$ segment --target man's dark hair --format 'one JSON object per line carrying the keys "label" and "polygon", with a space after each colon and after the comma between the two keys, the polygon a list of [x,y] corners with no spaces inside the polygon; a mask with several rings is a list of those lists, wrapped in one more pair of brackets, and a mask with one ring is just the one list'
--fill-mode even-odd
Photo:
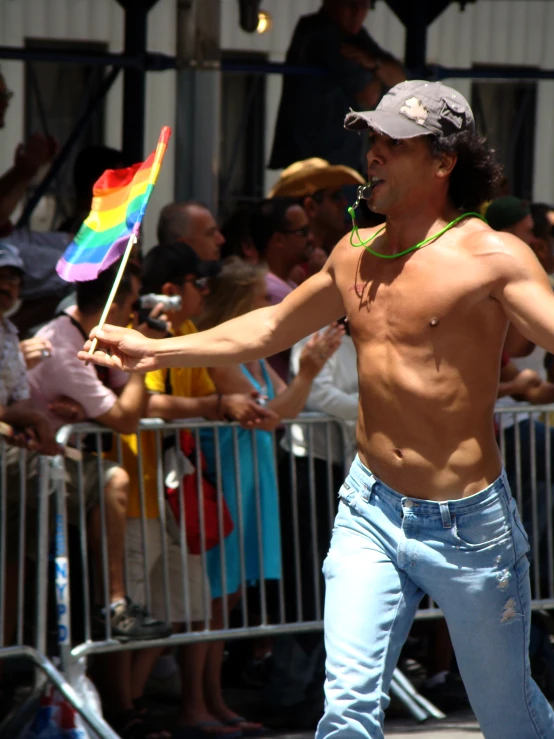
{"label": "man's dark hair", "polygon": [[190,200],[188,201],[170,203],[163,207],[160,212],[157,227],[157,237],[159,245],[172,244],[180,240],[186,239],[189,222],[189,213],[190,207],[194,206],[205,209],[208,209],[206,205],[199,201]]}
{"label": "man's dark hair", "polygon": [[445,136],[429,136],[431,149],[434,156],[439,156],[444,153],[456,153],[458,158],[455,166],[450,176],[449,187],[449,197],[455,207],[462,211],[475,211],[485,202],[494,198],[501,183],[503,175],[502,165],[497,161],[494,150],[490,147],[485,138],[476,133],[469,131],[462,131]]}
{"label": "man's dark hair", "polygon": [[[76,283],[76,301],[79,311],[86,315],[92,315],[103,309],[111,291],[120,262],[116,263],[98,275],[97,279]],[[114,300],[120,306],[132,291],[132,277],[140,278],[140,267],[132,262],[129,262],[126,267]]]}
{"label": "man's dark hair", "polygon": [[247,207],[241,207],[229,216],[221,228],[221,232],[225,239],[225,241],[221,248],[221,261],[232,256],[244,257],[243,244],[249,241],[253,243],[250,231],[250,224],[252,217],[252,209]]}
{"label": "man's dark hair", "polygon": [[263,201],[252,215],[250,222],[250,234],[256,249],[259,253],[264,253],[272,236],[279,231],[283,231],[289,228],[289,223],[287,219],[287,211],[291,207],[299,204],[297,198],[274,198]]}
{"label": "man's dark hair", "polygon": [[554,229],[548,217],[548,213],[554,210],[553,206],[543,203],[533,203],[530,207],[531,214],[533,221],[533,232],[536,237],[548,241],[554,234]]}

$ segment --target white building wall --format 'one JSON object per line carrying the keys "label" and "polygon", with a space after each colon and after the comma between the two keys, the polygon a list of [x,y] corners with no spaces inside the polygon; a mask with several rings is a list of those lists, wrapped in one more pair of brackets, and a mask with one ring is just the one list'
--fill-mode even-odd
{"label": "white building wall", "polygon": [[[23,47],[26,38],[86,41],[106,42],[109,52],[121,52],[123,48],[123,10],[115,0],[0,0],[0,45]],[[144,152],[146,156],[155,147],[162,125],[175,125],[175,71],[151,72],[147,76],[147,93]],[[8,85],[16,94],[12,100],[6,118],[6,126],[0,133],[0,173],[11,165],[15,148],[22,139],[24,120],[24,65],[19,61],[0,60],[1,67]],[[175,28],[176,0],[160,0],[149,14],[148,37],[148,50],[174,55],[176,50],[176,33]],[[173,198],[174,166],[174,153],[170,144],[157,185],[152,195],[144,222],[144,240],[147,245],[155,244],[155,226],[159,209]],[[107,146],[121,148],[122,108],[122,75],[120,75],[106,98],[105,139]]]}

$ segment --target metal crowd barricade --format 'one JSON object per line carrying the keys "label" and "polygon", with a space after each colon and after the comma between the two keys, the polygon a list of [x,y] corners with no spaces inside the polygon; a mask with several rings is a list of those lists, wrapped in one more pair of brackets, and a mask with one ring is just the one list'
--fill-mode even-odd
{"label": "metal crowd barricade", "polygon": [[[59,442],[71,440],[76,449],[83,449],[85,439],[97,462],[98,477],[101,481],[105,440],[111,441],[110,459],[130,473],[132,484],[130,494],[138,500],[141,513],[140,524],[143,554],[141,562],[144,587],[144,606],[156,617],[171,622],[174,595],[170,586],[169,555],[179,549],[180,573],[184,602],[183,631],[166,638],[121,643],[112,636],[108,619],[103,634],[93,633],[91,618],[92,601],[83,462],[78,463],[78,525],[81,563],[69,563],[66,550],[67,522],[65,477],[61,472],[65,464],[62,456],[53,460],[57,473],[56,572],[61,584],[78,577],[84,606],[83,642],[75,644],[71,634],[70,600],[61,596],[62,588],[56,588],[58,599],[60,657],[62,670],[71,686],[83,676],[89,655],[144,648],[174,646],[194,642],[319,631],[323,626],[323,584],[321,565],[326,553],[338,501],[337,492],[347,470],[350,453],[342,423],[320,414],[303,414],[295,421],[283,421],[282,428],[271,434],[271,450],[276,480],[277,510],[281,520],[280,577],[270,581],[264,569],[264,547],[263,534],[266,506],[258,475],[260,465],[269,464],[258,460],[258,432],[242,430],[238,424],[189,419],[172,423],[150,418],[141,422],[136,437],[136,447],[132,454],[129,439],[95,424],[68,425],[59,432]],[[204,433],[213,436],[213,477],[217,491],[218,527],[222,538],[225,479],[234,478],[236,553],[238,557],[241,625],[230,627],[228,608],[223,608],[223,626],[210,629],[209,616],[210,592],[207,576],[202,581],[202,623],[193,620],[188,575],[191,560],[188,553],[186,506],[180,502],[177,521],[167,507],[163,448],[180,448],[182,430],[187,430],[195,440],[194,468],[202,469],[201,451],[205,446]],[[399,670],[395,670],[390,691],[402,700],[417,720],[445,716],[421,696]],[[233,593],[227,591],[225,575],[231,564],[237,569],[237,561],[226,561],[225,546],[219,546],[217,556],[206,550],[204,522],[204,491],[201,476],[195,476],[202,536],[200,557],[203,573],[207,573],[208,559],[219,561],[225,604]],[[102,585],[102,605],[106,614],[110,608],[108,566],[109,552],[104,493],[99,491],[98,502],[101,512],[102,573],[93,573]],[[257,537],[258,586],[253,617],[249,610],[253,597],[245,598],[251,577],[248,570],[245,531],[252,531],[253,519]],[[243,485],[246,470],[241,470],[241,446],[248,436],[252,447],[253,479],[248,500]],[[151,527],[146,517],[148,501],[147,488],[153,477],[159,517]],[[307,453],[300,464],[294,453],[294,426],[305,429]],[[162,545],[153,564],[149,538],[154,533]],[[161,579],[151,580],[152,565],[161,563]],[[161,582],[163,595],[155,602],[151,588]],[[110,739],[115,735],[95,725],[98,735]],[[315,433],[319,432],[319,457],[314,455]],[[179,474],[179,501],[183,501],[183,476]],[[127,577],[130,562],[126,555]]]}
{"label": "metal crowd barricade", "polygon": [[[91,728],[101,732],[104,739],[118,739],[106,723],[90,713],[83,699],[48,656],[48,573],[50,530],[50,496],[52,489],[51,458],[30,454],[24,449],[19,450],[0,439],[0,661],[15,660],[27,660],[35,666],[33,683],[23,700],[9,713],[0,726],[0,739],[15,739],[30,725],[38,708],[41,696],[49,680],[73,706]],[[28,578],[29,559],[34,563],[34,578]],[[14,627],[13,633],[4,633],[8,622]],[[33,586],[33,592],[29,592],[29,581]]]}

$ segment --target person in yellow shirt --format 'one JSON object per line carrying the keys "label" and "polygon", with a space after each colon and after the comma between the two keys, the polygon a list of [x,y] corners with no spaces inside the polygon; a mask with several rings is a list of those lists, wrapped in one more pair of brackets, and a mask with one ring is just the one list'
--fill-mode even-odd
{"label": "person in yellow shirt", "polygon": [[[170,616],[176,630],[207,628],[211,613],[210,590],[201,556],[186,554],[186,574],[184,571],[178,528],[169,510],[167,532],[163,532],[160,520],[160,505],[165,507],[163,486],[158,486],[157,451],[162,447],[156,431],[147,431],[125,440],[124,457],[131,480],[128,512],[127,543],[127,575],[130,591],[139,602],[145,602],[147,572],[152,613],[165,613],[166,608],[164,591],[163,548],[166,547],[170,601]],[[247,429],[278,421],[276,414],[256,403],[254,392],[238,393],[217,392],[206,368],[174,368],[149,373],[146,377],[146,386],[150,394],[147,404],[147,416],[169,420],[201,417],[211,420],[237,420]],[[214,264],[201,261],[187,244],[157,246],[148,253],[143,266],[143,292],[180,296],[181,308],[168,313],[177,335],[186,335],[197,331],[191,319],[201,313],[210,275],[214,274]],[[216,721],[209,712],[203,697],[203,678],[208,659],[210,643],[190,644],[182,649],[182,701],[175,736],[204,736],[221,736],[227,739],[240,736],[240,731]],[[150,668],[160,651],[151,649],[150,660],[144,659],[134,676],[133,695],[140,698]],[[140,471],[136,455],[140,443],[142,464]]]}

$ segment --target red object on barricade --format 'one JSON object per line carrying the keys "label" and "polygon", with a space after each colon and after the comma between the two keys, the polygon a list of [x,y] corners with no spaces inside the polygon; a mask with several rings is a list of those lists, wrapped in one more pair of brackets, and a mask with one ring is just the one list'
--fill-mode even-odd
{"label": "red object on barricade", "polygon": [[[182,478],[182,491],[187,544],[190,554],[199,555],[202,550],[202,519],[200,513],[200,497],[202,497],[204,537],[204,546],[206,551],[218,545],[221,540],[221,531],[224,539],[234,530],[234,524],[223,496],[219,502],[217,490],[207,475],[207,466],[203,453],[199,452],[201,464],[201,485],[202,493],[199,497],[196,441],[194,435],[189,430],[180,430],[179,435],[179,450],[173,446],[166,450],[166,472],[166,496],[176,521],[180,522],[180,478]],[[220,515],[222,519],[222,525],[220,528]]]}

